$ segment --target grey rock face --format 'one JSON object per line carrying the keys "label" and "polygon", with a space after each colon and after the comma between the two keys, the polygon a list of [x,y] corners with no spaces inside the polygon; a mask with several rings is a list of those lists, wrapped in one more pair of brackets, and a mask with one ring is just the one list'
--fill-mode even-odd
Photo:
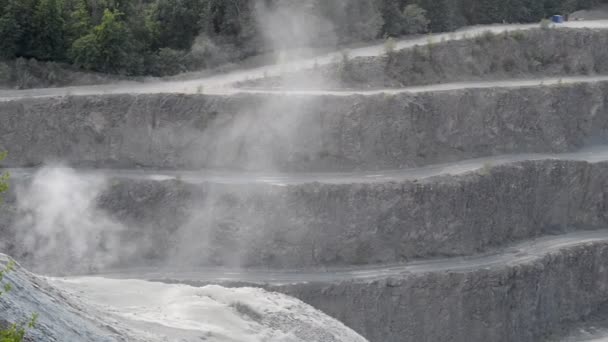
{"label": "grey rock face", "polygon": [[[0,296],[0,324],[27,323],[35,312],[38,316],[36,328],[28,331],[27,338],[32,341],[67,341],[72,342],[81,341],[104,342],[127,341],[143,341],[139,339],[128,339],[133,336],[112,327],[102,320],[95,318],[93,312],[88,312],[80,304],[49,284],[45,279],[34,275],[17,266],[15,271],[7,273],[5,277],[5,283],[11,284],[12,290]],[[5,255],[0,255],[0,266],[3,270],[9,260]]]}
{"label": "grey rock face", "polygon": [[[288,187],[204,184],[200,186],[175,182],[121,182],[101,198],[101,207],[111,213],[122,213],[118,218],[129,226],[145,227],[133,236],[147,236],[154,251],[166,256],[168,246],[179,246],[181,257],[191,258],[192,262],[224,265],[294,267],[317,266],[337,264],[362,264],[403,261],[422,257],[464,255],[484,251],[507,242],[537,236],[544,233],[583,229],[603,228],[607,225],[606,208],[607,164],[548,161],[531,162],[496,168],[486,175],[472,174],[459,177],[444,177],[421,182],[355,184],[339,185],[315,183]],[[196,248],[188,241],[196,241]]]}
{"label": "grey rock face", "polygon": [[2,165],[14,167],[38,165],[46,161],[60,160],[75,166],[190,168],[223,168],[257,170],[325,170],[380,169],[418,166],[490,155],[525,152],[564,152],[579,148],[589,141],[605,141],[608,116],[606,103],[608,84],[596,83],[513,89],[476,89],[414,94],[363,96],[309,96],[245,95],[229,96],[141,95],[82,96],[51,99],[24,99],[0,103],[0,149],[10,151],[10,156]]}
{"label": "grey rock face", "polygon": [[[547,234],[577,230],[605,228],[608,224],[607,213],[608,163],[595,163],[547,160],[516,163],[453,177],[447,176],[420,181],[339,184],[313,183],[286,186],[201,183],[190,183],[178,180],[150,180],[118,177],[108,180],[96,201],[96,205],[122,227],[117,239],[122,256],[117,263],[124,265],[170,263],[185,265],[211,265],[295,268],[313,266],[354,265],[397,262],[427,257],[469,255],[499,247],[511,242]],[[7,196],[1,222],[3,240],[13,255],[41,259],[33,264],[44,265],[45,255],[35,255],[40,249],[28,250],[18,236],[32,238],[32,227],[18,224],[14,218],[24,214],[15,197]],[[69,253],[69,247],[60,241],[58,251]],[[15,183],[16,190],[30,181],[23,179]],[[57,237],[66,232],[56,231]]]}
{"label": "grey rock face", "polygon": [[[12,290],[0,296],[0,324],[28,322],[34,313],[38,313],[38,320],[35,326],[27,331],[27,340],[43,342],[59,341],[72,342],[120,342],[124,341],[143,342],[177,341],[188,342],[202,341],[223,342],[239,340],[243,336],[230,331],[232,329],[251,334],[256,340],[260,338],[272,342],[305,342],[309,341],[330,342],[366,342],[364,338],[342,324],[296,299],[279,294],[253,289],[244,289],[234,292],[217,286],[199,291],[193,288],[146,282],[125,283],[97,278],[86,279],[90,282],[89,287],[78,287],[79,280],[50,279],[34,275],[19,266],[7,273],[3,283],[11,284]],[[127,296],[122,291],[135,295],[128,291],[144,292],[143,298],[171,297],[174,302],[159,300],[157,305],[166,305],[170,307],[165,313],[165,321],[150,319],[153,314],[139,320],[135,309],[135,315],[129,315],[134,309],[128,304],[122,306],[114,303],[131,303],[141,299]],[[197,314],[196,304],[189,307],[184,301],[185,296],[190,304],[198,301],[198,306],[208,306],[199,310],[229,318],[218,328],[213,326],[218,322]],[[0,254],[0,267],[4,268],[8,261],[6,256]],[[251,307],[241,301],[261,305],[258,307]],[[99,293],[81,293],[89,290],[95,292],[96,288]],[[104,284],[96,287],[96,281]],[[212,322],[206,327],[206,321]],[[192,320],[200,325],[193,325]]]}
{"label": "grey rock face", "polygon": [[573,324],[566,325],[561,329],[547,338],[547,342],[601,342],[608,338],[608,309],[605,304],[582,320]]}
{"label": "grey rock face", "polygon": [[259,277],[256,273],[242,274],[234,279],[243,279],[238,282],[207,277],[205,272],[196,273],[164,272],[138,273],[145,278],[151,278],[170,283],[177,282],[200,286],[210,282],[219,282],[231,286],[259,286],[295,296],[333,316],[338,318],[372,341],[540,341],[553,334],[560,334],[575,322],[604,307],[608,293],[605,284],[607,273],[603,265],[608,251],[608,230],[593,232],[580,232],[541,238],[517,244],[499,252],[466,258],[435,259],[400,265],[381,265],[363,268],[332,268],[324,272],[319,271],[287,272],[275,272]]}
{"label": "grey rock face", "polygon": [[429,40],[427,44],[422,44],[417,47],[393,52],[391,56],[361,57],[344,62],[335,63],[312,70],[301,71],[277,77],[241,82],[244,87],[274,87],[285,86],[309,88],[375,88],[412,86],[447,83],[505,79],[528,79],[532,77],[562,77],[577,75],[605,74],[608,70],[608,39],[605,30],[579,29],[552,29],[546,30],[536,29],[525,31],[515,31],[497,34],[491,32],[469,39],[442,42]]}
{"label": "grey rock face", "polygon": [[[607,241],[563,244],[540,253],[532,242],[527,249],[505,248],[512,242],[557,233],[607,228],[608,163],[547,160],[514,163],[460,175],[387,182],[303,182],[296,184],[236,184],[128,177],[116,172],[91,189],[91,195],[63,203],[61,215],[46,224],[50,231],[36,231],[36,220],[48,218],[36,211],[47,202],[32,201],[23,205],[30,179],[16,177],[5,206],[0,207],[0,250],[10,252],[43,273],[73,273],[103,271],[108,267],[199,265],[307,269],[300,279],[297,272],[285,272],[296,281],[242,281],[235,285],[260,286],[297,297],[337,318],[374,342],[421,341],[537,341],[598,309],[608,300]],[[474,89],[397,95],[353,96],[238,95],[234,96],[172,95],[108,95],[16,100],[0,103],[0,149],[12,152],[3,165],[13,167],[36,166],[56,159],[78,167],[191,169],[208,168],[275,171],[368,170],[418,166],[507,153],[572,151],[589,143],[608,141],[608,82],[509,89]],[[538,75],[582,74],[608,71],[605,34],[589,31],[554,32],[479,38],[472,42],[458,42],[401,52],[396,57],[355,60],[343,84],[396,85]],[[43,279],[20,269],[8,278],[19,290],[0,298],[0,321],[26,320],[31,312],[41,313],[42,322],[34,336],[37,340],[150,341],[119,321],[106,321],[103,314],[51,286]],[[68,226],[84,229],[84,241],[71,241]],[[439,256],[454,257],[446,262],[459,267],[437,268],[441,260],[419,261]],[[347,271],[338,279],[324,268],[340,265]],[[577,48],[563,52],[557,41],[564,41]],[[387,264],[417,260],[385,271]],[[473,258],[488,258],[494,262],[471,262]],[[79,242],[93,248],[76,251]],[[99,263],[105,252],[114,258]],[[326,336],[326,330],[311,336]]]}
{"label": "grey rock face", "polygon": [[311,284],[274,288],[295,296],[340,320],[372,341],[396,342],[423,341],[433,342],[504,341],[536,342],[541,340],[554,331],[560,331],[564,326],[581,319],[600,307],[608,298],[608,273],[604,265],[608,252],[608,245],[601,243],[568,248],[559,253],[554,252],[522,264],[510,265],[468,272],[431,273],[413,276],[403,275],[372,282],[347,282],[332,284]]}

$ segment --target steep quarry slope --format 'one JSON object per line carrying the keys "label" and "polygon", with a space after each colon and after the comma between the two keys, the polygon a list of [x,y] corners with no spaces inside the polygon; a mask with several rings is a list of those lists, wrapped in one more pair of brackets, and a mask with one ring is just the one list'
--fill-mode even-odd
{"label": "steep quarry slope", "polygon": [[[557,336],[603,308],[608,298],[607,247],[608,147],[580,150],[588,145],[607,142],[606,76],[584,77],[581,67],[565,71],[576,60],[603,73],[604,30],[550,33],[543,66],[536,70],[515,60],[511,74],[472,59],[486,83],[463,83],[394,90],[310,92],[280,90],[238,92],[232,88],[215,88],[207,94],[191,94],[196,85],[224,85],[262,72],[258,70],[187,83],[151,84],[129,90],[130,85],[86,88],[72,95],[68,89],[0,93],[0,147],[12,153],[3,166],[13,167],[14,183],[0,217],[1,248],[46,274],[103,274],[104,278],[50,278],[49,286],[80,303],[68,306],[108,318],[117,336],[141,336],[199,337],[211,309],[218,305],[262,332],[296,313],[297,322],[321,322],[318,336],[296,335],[302,340],[323,340],[329,331],[343,332],[326,341],[358,339],[352,332],[292,299],[250,289],[277,304],[260,319],[260,301],[249,302],[240,290],[221,290],[208,284],[259,287],[293,296],[336,318],[372,342],[423,341],[537,341]],[[499,37],[479,36],[480,44],[502,44],[502,49],[520,49],[522,62],[535,44],[515,34]],[[445,64],[469,51],[467,42],[451,42],[432,49],[446,49],[435,62]],[[411,70],[401,69],[416,48],[395,53],[394,77],[416,83]],[[434,82],[463,81],[447,67],[425,71]],[[560,54],[560,42],[576,44],[573,37],[589,39],[588,47]],[[537,75],[579,75],[545,85]],[[359,53],[376,63],[382,51],[377,47]],[[519,71],[534,79],[505,81],[497,78],[518,76]],[[16,301],[11,305],[27,313],[36,307]],[[77,167],[37,167],[49,161]],[[317,331],[305,325],[299,332]],[[238,296],[246,305],[233,303]]]}
{"label": "steep quarry slope", "polygon": [[548,338],[547,341],[554,342],[600,342],[608,340],[608,314],[606,305],[604,305],[589,316],[583,321],[567,327],[566,331]]}
{"label": "steep quarry slope", "polygon": [[369,282],[353,281],[322,285],[322,296],[318,295],[320,288],[307,285],[290,287],[287,292],[300,297],[352,326],[373,341],[539,341],[548,333],[583,317],[607,300],[605,263],[607,250],[606,240],[595,243],[587,243],[576,236],[575,241],[583,243],[575,246],[562,245],[548,252],[539,246],[534,246],[530,255],[517,249],[513,253],[521,253],[520,260],[498,260],[498,266],[480,265],[471,271],[455,270],[423,271],[419,274],[392,275],[380,280]]}
{"label": "steep quarry slope", "polygon": [[[254,272],[194,270],[189,272],[167,272],[160,270],[133,269],[128,274],[167,283],[186,283],[199,286],[218,282],[228,285],[256,285],[295,296],[338,318],[373,341],[540,341],[551,331],[561,331],[566,326],[598,309],[608,298],[606,283],[608,275],[604,266],[608,251],[608,232],[604,230],[590,233],[578,233],[548,237],[511,246],[505,251],[468,258],[440,259],[415,262],[405,265],[395,265],[341,269],[327,269],[321,272]],[[124,273],[105,275],[109,277],[124,277]]]}
{"label": "steep quarry slope", "polygon": [[3,165],[10,167],[36,166],[46,161],[60,160],[74,166],[187,168],[222,168],[275,171],[290,171],[376,169],[411,167],[507,153],[546,152],[563,152],[576,150],[591,141],[606,141],[608,87],[606,82],[586,82],[541,87],[468,89],[439,92],[338,96],[255,94],[243,94],[230,96],[192,95],[115,95],[16,100],[0,103],[0,149],[11,151]]}
{"label": "steep quarry slope", "polygon": [[262,78],[241,82],[240,86],[245,88],[258,87],[267,88],[278,87],[346,89],[387,88],[396,88],[454,82],[468,82],[490,80],[538,77],[565,77],[575,75],[605,74],[608,70],[608,32],[604,29],[538,29],[523,31],[507,31],[499,33],[488,31],[478,36],[462,40],[438,41],[432,37],[422,44],[413,48],[398,50],[388,50],[381,56],[350,58],[345,57],[331,64],[320,66],[312,70],[294,72],[281,76]]}
{"label": "steep quarry slope", "polygon": [[[119,326],[115,326],[112,321],[107,320],[98,315],[83,308],[80,302],[74,298],[70,298],[63,292],[53,287],[43,278],[30,273],[17,265],[14,271],[7,273],[2,283],[11,285],[12,290],[0,296],[0,321],[3,327],[5,323],[24,323],[29,321],[34,313],[39,314],[36,329],[28,332],[28,338],[34,341],[122,341],[132,338],[136,341],[143,341],[143,339],[137,339]],[[0,255],[0,265],[4,270],[10,259],[4,255]]]}
{"label": "steep quarry slope", "polygon": [[[374,57],[381,56],[385,53],[386,45],[382,43],[375,45],[348,49],[309,59],[296,59],[283,64],[266,66],[258,68],[233,72],[210,77],[201,78],[199,73],[186,74],[175,77],[176,81],[162,82],[124,82],[107,85],[38,89],[18,91],[0,91],[0,100],[8,98],[37,97],[50,97],[55,96],[105,94],[109,93],[118,94],[137,93],[141,94],[158,93],[193,93],[215,89],[214,91],[229,91],[235,83],[281,75],[289,71],[308,70],[316,67],[334,63],[341,58],[345,51],[351,58],[360,57]],[[487,32],[499,33],[534,29],[539,28],[538,24],[511,24],[507,25],[481,25],[461,29],[456,32],[437,34],[421,37],[403,39],[395,42],[395,49],[399,50],[427,44],[430,39],[436,42],[459,40],[482,35]],[[559,28],[588,28],[603,29],[608,28],[608,20],[597,20],[593,21],[573,21],[562,24]]]}
{"label": "steep quarry slope", "polygon": [[[249,341],[304,342],[309,341],[332,342],[365,342],[366,340],[342,324],[301,302],[287,296],[252,288],[230,289],[214,286],[196,288],[184,285],[169,285],[136,280],[124,281],[95,278],[83,278],[66,280],[36,276],[17,265],[15,270],[8,273],[4,281],[12,286],[12,290],[0,296],[1,320],[27,322],[33,313],[38,313],[38,321],[33,329],[28,330],[28,338],[34,341],[101,341],[105,342],[116,341],[212,341],[216,342]],[[7,264],[8,258],[0,254],[0,262],[3,267]]]}
{"label": "steep quarry slope", "polygon": [[[597,154],[582,154],[577,157],[595,162],[561,160],[546,159],[486,168],[483,164],[473,173],[467,172],[455,178],[447,176],[395,183],[384,183],[371,180],[336,185],[330,181],[283,186],[271,180],[253,193],[243,182],[198,182],[190,178],[170,180],[171,176],[155,173],[111,177],[106,191],[99,199],[99,208],[110,213],[133,240],[117,239],[125,246],[113,246],[111,236],[106,236],[105,249],[142,252],[140,256],[124,255],[106,265],[99,259],[87,259],[91,254],[70,255],[77,250],[67,243],[55,245],[52,255],[29,253],[39,257],[33,263],[49,272],[55,267],[77,271],[74,256],[80,265],[118,267],[118,273],[105,276],[136,278],[200,286],[216,283],[232,286],[259,286],[294,296],[339,319],[372,341],[468,341],[472,340],[534,341],[597,310],[607,298],[604,261],[608,236],[604,228],[606,165]],[[468,244],[471,248],[456,253],[470,255],[485,249],[485,253],[464,258],[419,260],[403,264],[393,263],[417,248],[465,248]],[[239,262],[267,266],[294,267],[309,266],[308,270],[289,271],[245,270],[217,268],[187,270],[195,265],[216,264],[227,266]],[[542,235],[578,231],[514,245],[511,241]],[[167,228],[173,221],[172,213],[189,222],[175,231]],[[20,206],[44,222],[58,212],[42,214],[27,206]],[[354,228],[356,218],[365,219],[370,215],[377,215],[380,220]],[[35,230],[23,232],[30,238],[37,237],[45,244],[50,236]],[[52,174],[43,170],[40,179],[56,185]],[[300,214],[312,222],[292,227],[288,226],[301,219]],[[210,187],[217,187],[210,195],[194,194]],[[162,248],[172,246],[178,249],[162,256]],[[80,208],[73,204],[71,214],[81,217]],[[359,200],[365,201],[357,208],[343,209]],[[328,268],[337,261],[351,267]],[[200,199],[212,199],[216,205],[209,207]],[[61,222],[69,217],[60,217],[52,223],[62,228]],[[188,219],[189,205],[194,207],[195,216]],[[206,231],[208,224],[217,224],[215,231]],[[68,231],[53,231],[60,236],[70,236]],[[272,221],[285,210],[283,221]],[[356,264],[381,262],[391,263],[362,266]],[[137,231],[137,221],[149,219]],[[264,216],[274,227],[259,222]],[[153,269],[131,267],[155,264]],[[287,195],[272,195],[273,191],[286,191]],[[33,201],[46,209],[49,203]],[[350,214],[355,216],[351,222],[343,222]],[[44,264],[45,258],[53,261],[53,265]],[[400,189],[397,194],[390,195],[391,189]],[[146,241],[154,244],[147,252]],[[601,228],[591,232],[579,229]],[[350,198],[339,198],[341,192]]]}
{"label": "steep quarry slope", "polygon": [[[40,186],[40,182],[71,183],[93,182],[97,174],[70,175],[65,181],[57,170],[42,171],[35,174],[12,172],[17,197],[9,196],[3,209],[2,226],[13,228],[5,230],[4,248],[25,260],[30,257],[30,263],[40,271],[60,271],[73,265],[72,255],[78,256],[79,243],[58,242],[56,251],[40,249],[57,234],[72,234],[70,228],[61,226],[66,219],[81,227],[91,226],[90,221],[107,222],[103,232],[119,263],[125,265],[173,264],[292,268],[401,262],[424,257],[469,255],[505,245],[510,242],[546,234],[608,227],[606,191],[608,186],[608,149],[577,157],[601,161],[593,162],[545,159],[500,165],[491,168],[483,159],[458,171],[446,171],[433,178],[398,179],[396,173],[391,180],[362,176],[341,184],[340,177],[297,180],[264,178],[255,184],[244,175],[216,179],[212,177],[166,176],[154,172],[138,173],[105,172],[104,186],[90,196],[78,194],[72,202],[86,202],[95,199],[101,213],[88,213],[88,207],[69,202],[45,212],[37,208],[56,206],[64,192],[57,191],[42,199],[38,194],[55,190]],[[80,254],[79,263],[82,272],[100,262],[99,255]],[[42,227],[30,228],[31,221],[52,222],[59,231],[47,232]],[[74,219],[63,213],[64,206],[79,218]],[[24,212],[33,215],[33,219],[22,219]],[[103,213],[111,213],[111,220],[105,220]],[[27,187],[31,176],[35,185]],[[80,191],[91,191],[82,185]],[[560,156],[575,158],[577,154]]]}

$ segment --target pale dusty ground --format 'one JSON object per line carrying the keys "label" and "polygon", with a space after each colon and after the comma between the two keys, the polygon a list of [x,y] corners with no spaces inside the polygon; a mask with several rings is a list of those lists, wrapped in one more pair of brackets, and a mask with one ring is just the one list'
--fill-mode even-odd
{"label": "pale dusty ground", "polygon": [[237,341],[260,342],[304,342],[308,341],[347,342],[362,342],[367,341],[342,324],[298,300],[279,294],[253,288],[234,288],[230,289],[218,286],[195,287],[184,285],[174,285],[138,280],[119,280],[89,277],[90,278],[50,279],[51,283],[68,293],[71,298],[75,298],[94,308],[103,315],[117,320],[128,326],[140,336],[148,335],[155,340],[164,339],[186,341],[211,341],[224,342]]}

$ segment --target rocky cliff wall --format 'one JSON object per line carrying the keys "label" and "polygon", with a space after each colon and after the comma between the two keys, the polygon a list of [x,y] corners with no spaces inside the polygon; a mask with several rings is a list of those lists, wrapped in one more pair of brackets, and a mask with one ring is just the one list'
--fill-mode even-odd
{"label": "rocky cliff wall", "polygon": [[608,245],[604,242],[571,247],[539,256],[533,254],[527,262],[480,268],[468,272],[450,271],[441,273],[433,272],[416,275],[397,275],[380,280],[373,281],[287,285],[272,288],[295,296],[340,320],[372,341],[395,342],[435,342],[448,341],[453,342],[486,341],[508,342],[512,341],[531,342],[541,341],[552,332],[561,331],[563,327],[582,319],[608,300],[608,273],[604,263],[608,255]]}
{"label": "rocky cliff wall", "polygon": [[382,169],[417,166],[498,154],[528,152],[561,152],[574,150],[589,142],[606,141],[608,122],[608,82],[513,89],[474,89],[412,94],[361,96],[238,95],[234,96],[126,95],[84,96],[49,99],[25,99],[0,103],[0,148],[11,153],[2,165],[12,167],[35,166],[45,162],[57,160],[76,166],[137,168],[141,166],[167,168],[224,168],[256,170],[325,170]]}
{"label": "rocky cliff wall", "polygon": [[[516,163],[480,170],[455,177],[445,176],[418,181],[382,182],[355,182],[350,184],[306,183],[292,185],[195,183],[184,180],[154,180],[114,177],[109,178],[94,204],[117,224],[106,224],[111,228],[120,226],[119,232],[110,234],[120,236],[119,263],[125,265],[162,263],[293,268],[317,266],[388,263],[427,257],[469,255],[535,236],[577,230],[604,228],[608,226],[608,163],[595,163],[546,160]],[[2,237],[5,242],[20,236],[29,240],[17,246],[32,246],[32,238],[44,247],[50,234],[53,238],[65,235],[63,217],[71,212],[71,207],[50,212],[38,212],[28,201],[31,191],[17,201],[13,195],[7,197],[1,220],[3,229]],[[35,256],[44,260],[50,257],[33,250],[15,249],[10,252],[17,256]],[[39,221],[58,230],[39,237],[33,228]],[[96,232],[105,223],[71,220],[71,225],[81,225]],[[69,254],[70,245],[53,250]],[[56,258],[70,264],[69,257]],[[52,207],[54,203],[33,202]],[[13,177],[16,183],[29,181]],[[15,184],[14,188],[19,193],[22,186]],[[84,216],[98,217],[85,212]],[[55,201],[51,196],[44,201]]]}
{"label": "rocky cliff wall", "polygon": [[416,47],[395,51],[376,57],[361,57],[341,60],[329,65],[318,67],[313,70],[299,71],[279,77],[272,77],[241,82],[240,86],[258,88],[269,87],[320,88],[368,88],[403,87],[444,83],[515,79],[531,79],[537,77],[563,77],[579,75],[605,74],[608,70],[608,31],[589,29],[534,29],[534,30],[506,32],[499,34],[490,32],[468,39],[444,41],[429,39],[427,43]]}

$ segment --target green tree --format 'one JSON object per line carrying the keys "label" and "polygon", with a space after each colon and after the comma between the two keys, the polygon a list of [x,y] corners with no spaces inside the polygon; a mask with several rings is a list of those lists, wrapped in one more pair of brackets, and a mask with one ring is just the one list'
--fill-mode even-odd
{"label": "green tree", "polygon": [[143,60],[137,53],[134,47],[135,43],[132,39],[131,33],[125,24],[121,19],[122,13],[117,10],[113,11],[106,9],[103,16],[101,23],[93,28],[93,32],[78,39],[73,44],[70,53],[71,60],[78,66],[103,72],[126,74],[138,74],[143,66]]}
{"label": "green tree", "polygon": [[353,41],[369,40],[374,39],[380,36],[381,30],[384,24],[384,20],[382,17],[379,6],[373,1],[366,1],[354,0],[346,2],[345,10],[346,18],[348,18],[344,24],[345,32],[342,40],[346,42]]}
{"label": "green tree", "polygon": [[384,13],[391,13],[386,11],[383,3],[377,0],[354,0],[350,1],[336,0],[318,0],[313,3],[315,13],[329,22],[333,24],[338,43],[348,43],[373,39],[381,36],[382,30],[385,24]]}
{"label": "green tree", "polygon": [[545,16],[544,7],[542,1],[534,0],[511,0],[508,7],[507,12],[507,21],[513,23],[517,23],[532,22],[537,21]]}
{"label": "green tree", "polygon": [[185,53],[182,51],[175,50],[170,48],[162,48],[155,54],[149,56],[147,71],[151,74],[157,76],[166,76],[175,74],[186,71],[186,67],[187,63]]}
{"label": "green tree", "polygon": [[511,1],[499,0],[476,0],[475,11],[472,15],[471,20],[473,22],[483,24],[499,23],[505,21],[508,13],[506,7]]}
{"label": "green tree", "polygon": [[[537,22],[551,14],[564,13],[594,6],[605,0],[311,0],[302,5],[296,0],[31,0],[0,0],[0,59],[34,58],[52,61],[68,60],[81,67],[97,71],[132,75],[147,72],[165,74],[195,67],[216,65],[223,62],[234,61],[268,51],[256,11],[260,6],[270,8],[291,2],[307,9],[306,13],[323,24],[317,40],[304,42],[326,46],[336,43],[348,43],[388,36],[396,36],[430,30],[434,32],[452,30],[464,25],[500,22]],[[196,40],[208,42],[205,57],[196,46],[195,53],[189,52]],[[154,64],[170,60],[176,56],[183,56],[178,63],[173,62],[165,66]],[[189,60],[196,56],[194,63]]]}
{"label": "green tree", "polygon": [[[9,180],[9,175],[8,173],[4,173],[0,175],[0,194],[8,190],[9,189],[8,178]],[[7,154],[6,152],[2,152],[1,154],[0,152],[0,161],[4,160],[6,158]],[[1,277],[0,279],[1,281]]]}
{"label": "green tree", "polygon": [[97,26],[93,30],[98,48],[99,62],[98,68],[102,71],[107,72],[120,72],[124,73],[129,68],[132,43],[130,39],[130,32],[122,20],[121,22],[122,13],[117,10],[113,11],[106,9],[102,18],[102,22]]}
{"label": "green tree", "polygon": [[241,23],[239,19],[241,8],[241,1],[237,0],[209,0],[209,10],[207,11],[210,16],[206,19],[210,21],[212,32],[220,36],[231,36],[238,38],[241,32]]}
{"label": "green tree", "polygon": [[79,38],[73,43],[69,53],[71,59],[74,64],[79,67],[87,69],[93,70],[97,69],[100,60],[100,56],[99,47],[97,43],[95,35],[91,33]]}
{"label": "green tree", "polygon": [[415,4],[411,4],[401,7],[399,0],[382,0],[382,7],[381,11],[384,19],[384,25],[382,30],[385,36],[389,36],[393,37],[408,34],[422,33],[427,32],[430,21],[426,18],[427,14],[426,10]]}
{"label": "green tree", "polygon": [[403,33],[403,29],[404,21],[403,14],[401,6],[401,1],[397,0],[382,0],[381,5],[381,13],[384,20],[384,24],[382,29],[383,35],[395,37],[399,36]]}
{"label": "green tree", "polygon": [[15,57],[18,50],[18,46],[22,31],[15,17],[9,12],[0,17],[0,37],[3,37],[0,40],[0,58],[11,59]]}
{"label": "green tree", "polygon": [[39,0],[34,16],[34,27],[35,31],[33,45],[33,54],[37,59],[44,60],[64,60],[66,52],[65,40],[65,24],[63,16],[63,4],[61,0]]}
{"label": "green tree", "polygon": [[199,24],[198,20],[202,9],[200,0],[157,0],[152,6],[149,12],[149,17],[147,22],[154,27],[154,31],[157,33],[158,47],[168,47],[174,49],[185,50],[190,48],[199,31]]}
{"label": "green tree", "polygon": [[[467,24],[463,12],[462,0],[415,0],[411,2],[426,10],[428,18],[430,22],[429,29],[434,32],[449,31]],[[476,2],[480,0],[471,0],[469,1]]]}
{"label": "green tree", "polygon": [[0,57],[7,58],[13,58],[29,54],[30,47],[32,44],[32,35],[34,31],[33,24],[33,15],[35,4],[35,0],[0,0],[3,3],[0,3]]}
{"label": "green tree", "polygon": [[67,46],[70,46],[76,40],[90,32],[92,28],[92,20],[87,4],[85,0],[75,0],[73,4],[73,9],[69,13],[65,21],[66,31],[67,40],[71,43]]}
{"label": "green tree", "polygon": [[426,17],[426,10],[415,4],[411,4],[406,6],[403,11],[403,27],[402,34],[409,34],[422,33],[427,32],[430,21]]}
{"label": "green tree", "polygon": [[[264,50],[263,39],[258,27],[255,15],[255,2],[250,0],[204,0],[200,5],[201,10],[199,18],[199,26],[201,34],[210,38],[219,45],[232,48],[239,58],[242,58],[256,54]],[[261,0],[270,3],[277,0]]]}

